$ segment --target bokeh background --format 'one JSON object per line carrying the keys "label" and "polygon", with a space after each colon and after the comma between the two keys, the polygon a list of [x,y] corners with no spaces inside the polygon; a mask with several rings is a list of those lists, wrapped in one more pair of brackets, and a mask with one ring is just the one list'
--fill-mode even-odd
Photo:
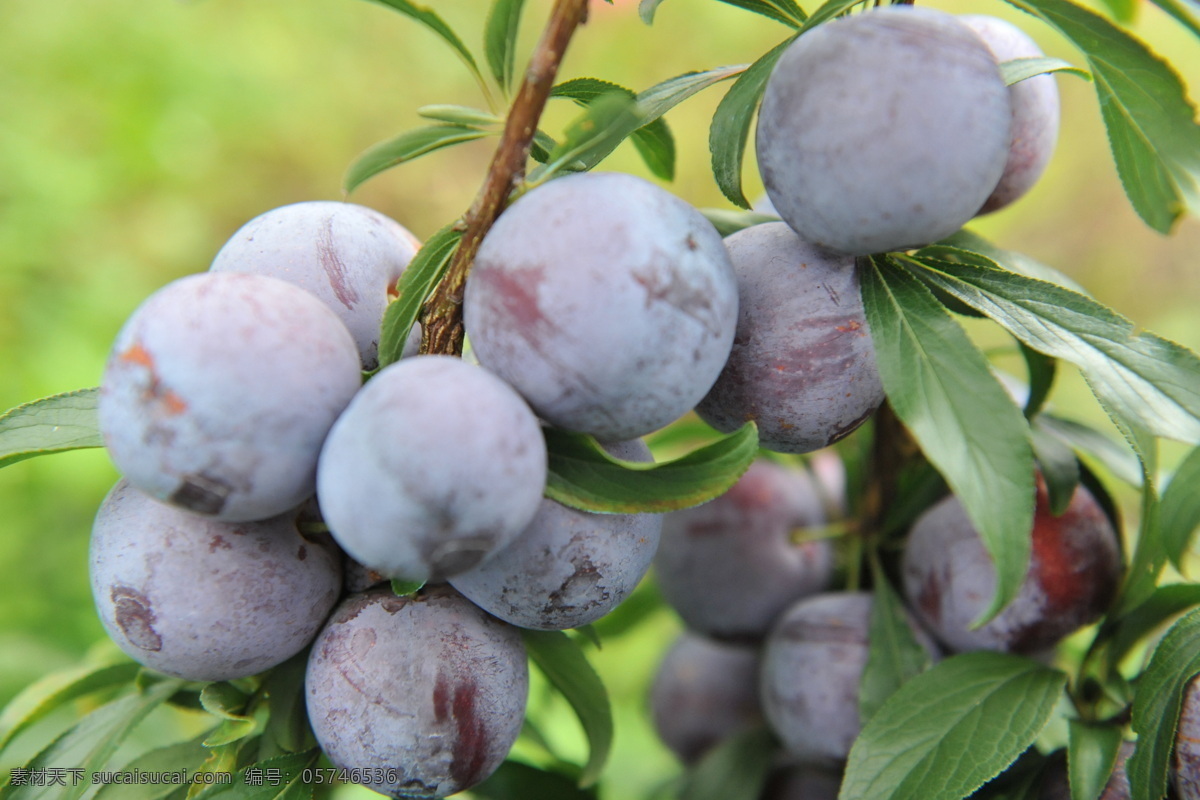
{"label": "bokeh background", "polygon": [[[303,200],[341,198],[341,176],[354,156],[372,144],[421,123],[415,109],[433,103],[484,104],[463,65],[430,33],[384,7],[359,0],[55,0],[0,0],[0,411],[38,397],[97,384],[109,345],[126,316],[152,291],[178,276],[205,270],[220,245],[244,222],[270,208]],[[978,231],[1066,272],[1135,322],[1196,349],[1200,346],[1200,223],[1185,220],[1171,238],[1147,230],[1128,206],[1114,172],[1091,85],[1070,76],[1058,78],[1066,114],[1058,153],[1042,183],[1019,204],[979,222]],[[103,452],[88,451],[26,461],[0,471],[0,705],[30,681],[107,646],[91,604],[86,571],[87,540],[94,510],[117,476]],[[639,22],[634,2],[597,3],[569,52],[561,77],[595,76],[640,89],[688,70],[752,61],[787,34],[778,24],[712,0],[666,0],[652,29]],[[678,770],[649,732],[644,704],[648,678],[679,623],[661,609],[632,633],[613,638],[594,656],[617,705],[616,753],[606,776],[606,797],[644,797]],[[405,165],[366,184],[350,199],[380,209],[423,238],[463,213],[480,183],[494,140],[482,140]],[[727,207],[708,170],[707,127],[727,83],[695,98],[667,115],[678,144],[678,176],[670,189],[698,206]],[[1174,63],[1195,94],[1200,91],[1200,43],[1148,5],[1139,8],[1135,31]],[[993,13],[1019,22],[1052,53],[1082,64],[1073,50],[999,0],[936,4],[954,12]],[[485,0],[443,0],[433,5],[477,51],[486,12]],[[1054,402],[1063,414],[1103,425],[1105,420],[1076,375],[1067,370]],[[527,53],[549,6],[548,0],[528,0],[520,52]],[[582,743],[562,708],[554,731],[567,755],[583,756]],[[650,176],[626,144],[605,167]],[[557,134],[576,112],[573,104],[557,100],[544,125]],[[757,197],[761,184],[749,163],[746,194]],[[983,339],[1004,347],[1004,337],[980,328]]]}

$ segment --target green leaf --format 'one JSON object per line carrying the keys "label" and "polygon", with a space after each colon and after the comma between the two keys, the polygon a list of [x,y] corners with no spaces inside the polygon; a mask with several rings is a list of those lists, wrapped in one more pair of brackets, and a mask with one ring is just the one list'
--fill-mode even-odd
{"label": "green leaf", "polygon": [[1069,724],[1068,771],[1071,800],[1097,800],[1112,771],[1122,739],[1121,730],[1119,726],[1091,724],[1078,720],[1071,720]]}
{"label": "green leaf", "polygon": [[1000,71],[1005,84],[1009,86],[1036,76],[1056,72],[1067,72],[1090,81],[1091,77],[1090,73],[1061,59],[1046,57],[1026,57],[1009,60],[999,64]]}
{"label": "green leaf", "polygon": [[1125,614],[1110,619],[1104,627],[1103,636],[1107,643],[1107,656],[1109,664],[1115,667],[1126,654],[1139,642],[1157,632],[1158,628],[1178,614],[1200,605],[1200,584],[1172,584],[1157,588],[1146,600]]}
{"label": "green leaf", "polygon": [[751,125],[771,72],[779,58],[796,37],[791,37],[769,51],[750,66],[731,87],[717,107],[710,127],[709,144],[714,178],[725,197],[741,208],[749,209],[751,204],[745,197],[742,187],[743,160]]}
{"label": "green leaf", "polygon": [[1102,0],[1101,5],[1105,7],[1113,17],[1127,27],[1135,20],[1137,8],[1137,0]]}
{"label": "green leaf", "polygon": [[1119,614],[1128,611],[1145,601],[1153,594],[1162,570],[1168,561],[1167,554],[1160,535],[1159,518],[1159,497],[1156,483],[1158,442],[1144,430],[1136,426],[1124,423],[1118,418],[1113,418],[1139,457],[1142,469],[1140,528],[1132,557],[1126,571],[1125,581],[1117,607]]}
{"label": "green leaf", "polygon": [[[284,755],[247,766],[238,771],[232,783],[208,788],[196,795],[195,800],[309,800],[313,793],[313,787],[302,780],[304,771],[314,766],[321,752],[315,748],[306,752]],[[269,780],[268,775],[279,777],[278,785]]]}
{"label": "green leaf", "polygon": [[1023,343],[1019,343],[1021,353],[1026,363],[1029,380],[1029,395],[1024,406],[1024,414],[1027,419],[1033,419],[1041,410],[1052,389],[1057,372],[1058,363],[1056,359],[1051,358],[1029,347]]}
{"label": "green leaf", "polygon": [[987,315],[1031,348],[1077,365],[1102,403],[1120,418],[1139,425],[1155,435],[1200,444],[1200,357],[1183,347],[1144,331],[1138,333],[1132,324],[1112,310],[1084,296],[1058,286],[1008,272],[995,265],[969,265],[934,259],[905,257],[905,262],[923,270],[925,278],[956,298]]}
{"label": "green leaf", "polygon": [[804,22],[807,17],[803,10],[791,0],[720,0],[726,3],[773,19],[794,28],[799,28]]}
{"label": "green leaf", "polygon": [[590,754],[579,780],[579,786],[586,788],[596,783],[603,769],[612,746],[613,726],[612,712],[607,691],[577,642],[561,631],[539,631],[522,629],[521,633],[530,658],[557,691],[561,693],[577,715],[589,742]]}
{"label": "green leaf", "polygon": [[471,107],[449,104],[433,104],[418,108],[417,113],[422,117],[449,124],[484,129],[490,129],[502,125],[505,120],[491,113]]}
{"label": "green leaf", "polygon": [[379,350],[379,364],[383,367],[395,362],[401,358],[409,333],[417,319],[423,303],[443,275],[451,257],[461,241],[462,232],[450,225],[433,234],[418,251],[403,273],[397,285],[397,297],[387,306],[382,323]]}
{"label": "green leaf", "polygon": [[103,443],[98,429],[97,404],[100,389],[93,388],[69,392],[41,399],[16,407],[0,415],[0,468],[28,458],[76,449],[102,447]]}
{"label": "green leaf", "polygon": [[563,139],[549,155],[548,162],[534,171],[529,181],[534,184],[540,183],[563,169],[586,169],[602,160],[634,131],[643,124],[638,114],[636,100],[619,91],[613,91],[591,101],[585,108],[584,113],[574,120],[567,128]]}
{"label": "green leaf", "polygon": [[778,217],[753,211],[733,210],[709,208],[701,208],[701,212],[714,226],[722,237],[726,237],[740,230],[759,224],[779,221]]}
{"label": "green leaf", "polygon": [[809,16],[804,25],[801,32],[806,31],[825,23],[843,14],[864,0],[827,0]]}
{"label": "green leaf", "polygon": [[111,665],[87,666],[49,674],[22,690],[0,713],[0,751],[17,735],[65,704],[79,698],[131,684],[141,666],[132,662]]}
{"label": "green leaf", "polygon": [[392,139],[376,144],[358,156],[348,169],[343,181],[343,189],[348,195],[365,181],[391,168],[437,150],[495,134],[490,131],[484,131],[474,127],[447,124],[422,127],[402,134]]}
{"label": "green leaf", "polygon": [[597,794],[593,788],[580,788],[572,778],[558,772],[537,768],[518,761],[505,760],[491,777],[471,789],[471,795],[482,800],[596,800]]}
{"label": "green leaf", "polygon": [[[631,133],[631,139],[647,167],[658,177],[668,181],[673,179],[675,167],[675,150],[674,139],[665,121],[660,118],[652,121]],[[549,96],[569,98],[585,107],[598,98],[611,92],[618,92],[636,100],[636,92],[618,84],[593,78],[578,78],[556,85]]]}
{"label": "green leaf", "polygon": [[771,734],[764,728],[753,728],[727,737],[707,752],[700,761],[686,774],[679,797],[683,800],[755,800],[759,798],[776,754],[777,746]]}
{"label": "green leaf", "polygon": [[223,719],[231,719],[238,720],[245,719],[243,712],[249,700],[249,696],[228,682],[215,682],[205,685],[200,694],[200,702],[203,708],[210,713]]}
{"label": "green leaf", "polygon": [[511,90],[514,72],[514,57],[524,0],[494,0],[488,15],[485,30],[485,54],[490,69],[497,83],[506,94]]}
{"label": "green leaf", "polygon": [[948,491],[946,483],[941,475],[933,466],[923,459],[914,459],[914,463],[907,464],[900,474],[897,483],[896,497],[887,509],[880,531],[884,536],[906,529],[922,513],[937,501],[946,495]]}
{"label": "green leaf", "polygon": [[953,656],[903,684],[866,725],[851,750],[839,800],[960,800],[1000,773],[1031,745],[1049,720],[1067,679],[1065,675],[1031,660],[1007,654],[976,652]]}
{"label": "green leaf", "polygon": [[869,651],[861,680],[859,696],[859,715],[864,724],[870,720],[892,694],[906,682],[926,669],[931,663],[931,656],[917,640],[902,601],[893,588],[877,560],[872,560],[872,571],[875,584],[868,629]]}
{"label": "green leaf", "polygon": [[75,800],[90,788],[91,784],[87,777],[92,772],[103,769],[121,744],[142,720],[184,684],[178,680],[166,680],[153,685],[142,692],[126,695],[91,712],[34,757],[26,766],[30,771],[47,770],[51,768],[81,769],[84,779],[77,784],[68,779],[65,786],[6,786],[0,796],[7,800]]}
{"label": "green leaf", "polygon": [[1115,477],[1132,486],[1140,487],[1142,480],[1140,465],[1136,456],[1129,448],[1106,435],[1081,423],[1042,412],[1033,421],[1033,427],[1051,434],[1068,444],[1079,453],[1093,458]]}
{"label": "green leaf", "polygon": [[[1200,23],[1191,8],[1189,3],[1176,0],[1152,0],[1152,2],[1196,36],[1200,36]],[[1118,20],[1125,22],[1130,21],[1133,15],[1132,10],[1136,7],[1133,0],[1107,0],[1110,7],[1119,4],[1126,4],[1130,6],[1130,11],[1127,16],[1117,15]]]}
{"label": "green leaf", "polygon": [[309,651],[306,649],[274,668],[265,677],[262,688],[266,698],[269,715],[264,729],[262,748],[259,755],[260,759],[268,758],[287,753],[295,753],[310,749],[316,744],[310,732],[303,689]]}
{"label": "green leaf", "polygon": [[543,429],[549,453],[549,471],[545,493],[547,497],[569,507],[603,513],[665,512],[694,506],[721,495],[739,479],[757,455],[757,428],[750,422],[739,430],[672,461],[643,463],[619,459],[607,453],[590,435],[571,433],[548,427]]}
{"label": "green leaf", "polygon": [[[152,773],[173,773],[185,771],[190,775],[205,762],[209,755],[209,750],[202,745],[202,735],[193,739],[164,747],[150,750],[124,766],[119,771],[127,773],[139,772]],[[126,783],[104,783],[92,800],[158,800],[178,790],[179,786],[167,783],[151,783],[131,781]]]}
{"label": "green leaf", "polygon": [[651,25],[658,7],[665,0],[640,0],[638,11],[643,22],[647,25]]}
{"label": "green leaf", "polygon": [[991,372],[985,357],[923,284],[886,258],[863,261],[862,288],[864,307],[876,353],[883,386],[894,411],[959,498],[995,562],[997,577],[997,592],[981,623],[995,614],[1015,597],[1027,571],[1033,516],[1033,460],[1026,420]]}
{"label": "green leaf", "polygon": [[414,594],[425,585],[425,581],[407,581],[400,579],[392,579],[390,583],[393,593],[397,596],[406,596]]}
{"label": "green leaf", "polygon": [[1167,632],[1155,650],[1149,664],[1138,680],[1132,710],[1132,727],[1137,736],[1137,747],[1126,765],[1133,800],[1158,800],[1166,791],[1177,724],[1186,685],[1200,670],[1200,609],[1196,609],[1177,621]]}
{"label": "green leaf", "polygon": [[1034,453],[1047,487],[1051,513],[1056,516],[1061,514],[1068,506],[1081,479],[1078,461],[1071,447],[1057,437],[1034,425],[1031,440]]}
{"label": "green leaf", "polygon": [[929,257],[983,266],[999,266],[1006,270],[1071,289],[1080,294],[1089,295],[1086,289],[1063,273],[1020,253],[999,248],[966,228],[945,239],[921,249],[916,253],[920,257]]}
{"label": "green leaf", "polygon": [[1035,15],[1059,31],[1085,54],[1093,77],[1114,158],[1127,195],[1143,221],[1159,232],[1168,233],[1181,214],[1200,212],[1200,129],[1195,122],[1195,110],[1187,99],[1185,87],[1171,67],[1132,36],[1094,12],[1066,0],[1009,0],[1013,5]]}
{"label": "green leaf", "polygon": [[391,8],[410,17],[428,28],[449,44],[468,67],[476,79],[482,81],[482,77],[475,59],[463,42],[447,24],[431,9],[406,0],[372,0],[372,1]]}
{"label": "green leaf", "polygon": [[1181,571],[1184,555],[1190,547],[1195,533],[1200,526],[1200,447],[1193,449],[1176,470],[1170,482],[1162,493],[1159,522],[1163,545],[1172,563]]}

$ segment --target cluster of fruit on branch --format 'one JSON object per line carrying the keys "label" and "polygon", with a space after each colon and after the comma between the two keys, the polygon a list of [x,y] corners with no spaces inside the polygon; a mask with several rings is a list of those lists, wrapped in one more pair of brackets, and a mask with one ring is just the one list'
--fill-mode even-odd
{"label": "cluster of fruit on branch", "polygon": [[[586,169],[585,158],[560,157],[559,171],[522,184],[467,259],[462,314],[468,354],[441,352],[429,328],[457,312],[411,275],[446,261],[458,243],[453,227],[423,246],[399,224],[359,205],[314,202],[284,206],[250,221],[221,249],[208,272],[180,279],[147,298],[120,331],[106,366],[97,404],[103,442],[123,477],[101,506],[92,535],[91,572],[96,608],[113,641],[143,666],[189,682],[242,681],[309,651],[303,687],[312,734],[331,763],[391,797],[442,797],[477,786],[499,768],[521,733],[529,688],[525,633],[585,628],[632,595],[653,563],[661,593],[689,628],[664,661],[651,697],[658,732],[683,763],[694,766],[728,739],[766,722],[771,764],[787,766],[762,792],[769,799],[860,797],[841,774],[867,722],[901,684],[952,654],[984,650],[1025,656],[1051,690],[1057,674],[1041,665],[1066,636],[1101,619],[1125,585],[1122,544],[1109,501],[1027,457],[1005,491],[1027,505],[1029,559],[997,563],[993,528],[981,533],[979,490],[964,499],[937,487],[895,530],[884,531],[902,467],[926,463],[898,424],[919,418],[908,404],[880,413],[890,381],[879,360],[898,346],[864,298],[868,273],[877,298],[893,287],[960,309],[972,304],[928,272],[887,283],[877,276],[1026,193],[1046,168],[1058,134],[1057,65],[1021,31],[999,19],[900,6],[874,8],[809,26],[774,61],[757,120],[757,157],[775,221],[758,221],[724,238],[703,213],[648,180]],[[608,479],[620,489],[659,469],[644,438],[693,413],[730,439],[755,429],[766,457],[726,463],[719,489],[684,487],[679,499],[606,497]],[[831,450],[871,419],[877,421],[866,501],[851,501]],[[558,436],[572,437],[602,469],[585,498],[553,492]],[[1176,791],[1197,798],[1188,720],[1200,716],[1200,700],[1186,700]],[[865,692],[878,627],[893,637],[889,691]],[[1000,268],[968,249],[945,245],[916,266]],[[914,436],[939,469],[956,446],[913,423]],[[1128,782],[1114,744],[1105,798],[1128,797]],[[1061,791],[1065,777],[1047,768],[1037,776],[1047,792]],[[974,791],[1033,742],[1029,738],[1011,756],[956,797]],[[970,486],[975,474],[945,476],[951,487]],[[807,537],[823,525],[846,535]],[[907,465],[886,456],[908,445]]]}

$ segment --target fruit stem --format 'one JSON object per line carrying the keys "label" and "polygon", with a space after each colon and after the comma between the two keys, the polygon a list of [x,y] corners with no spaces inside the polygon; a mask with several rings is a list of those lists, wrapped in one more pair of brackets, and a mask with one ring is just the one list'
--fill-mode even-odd
{"label": "fruit stem", "polygon": [[480,243],[506,205],[511,194],[523,178],[530,148],[564,53],[576,29],[587,19],[587,0],[556,0],[546,27],[532,55],[522,83],[509,111],[501,138],[480,191],[461,223],[464,234],[447,267],[446,273],[422,308],[423,336],[420,353],[461,355],[464,337],[462,302],[467,278]]}

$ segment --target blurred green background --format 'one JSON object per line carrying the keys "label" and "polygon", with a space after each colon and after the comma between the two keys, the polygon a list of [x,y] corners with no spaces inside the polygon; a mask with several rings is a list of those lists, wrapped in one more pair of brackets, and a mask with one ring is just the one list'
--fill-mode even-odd
{"label": "blurred green background", "polygon": [[[223,241],[248,219],[275,206],[310,199],[339,199],[342,172],[355,155],[380,140],[420,124],[416,108],[433,103],[483,104],[467,72],[436,37],[386,8],[357,0],[107,0],[0,0],[0,408],[97,383],[109,345],[127,314],[152,291],[178,276],[204,270]],[[1091,86],[1073,77],[1060,77],[1066,117],[1058,153],[1045,179],[1022,202],[979,223],[980,232],[1066,272],[1137,323],[1194,348],[1200,347],[1200,223],[1186,220],[1170,239],[1147,230],[1128,207],[1115,175]],[[0,704],[48,671],[74,663],[104,637],[92,609],[86,574],[87,539],[94,510],[117,476],[103,452],[81,452],[23,462],[0,471]],[[681,72],[753,60],[787,34],[780,25],[712,0],[667,0],[652,29],[639,22],[634,2],[594,3],[590,21],[572,45],[561,77],[596,76],[641,89]],[[643,706],[648,677],[679,623],[661,610],[634,634],[611,640],[595,658],[618,705],[616,755],[606,777],[608,797],[635,797],[674,773],[672,761],[649,734]],[[392,216],[423,238],[464,211],[481,181],[494,139],[425,157],[371,181],[351,198]],[[688,102],[668,116],[677,140],[680,166],[671,190],[698,206],[727,207],[708,172],[707,127],[723,86]],[[1146,6],[1134,28],[1200,92],[1200,43]],[[1018,21],[1052,53],[1082,63],[1073,51],[998,0],[937,4],[953,12],[994,13]],[[485,0],[445,0],[434,5],[473,47],[481,40]],[[1063,414],[1103,424],[1103,417],[1076,376],[1069,375],[1054,398]],[[528,52],[548,7],[548,0],[528,1],[521,53]],[[626,145],[604,166],[650,177]],[[576,111],[558,100],[544,126],[557,134]],[[747,195],[757,197],[761,184],[749,166]],[[577,737],[566,744],[567,753],[583,754]]]}

